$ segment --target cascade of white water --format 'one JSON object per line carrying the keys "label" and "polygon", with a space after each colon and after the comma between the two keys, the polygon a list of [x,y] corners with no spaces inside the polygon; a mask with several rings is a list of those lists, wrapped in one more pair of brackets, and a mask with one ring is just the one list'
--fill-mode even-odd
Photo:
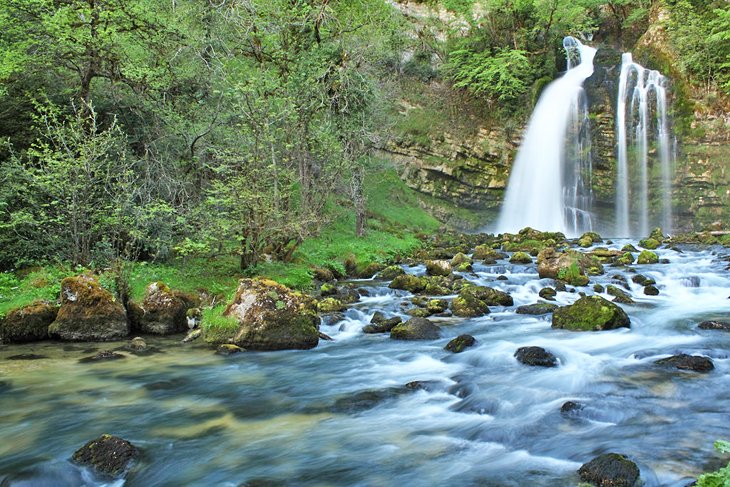
{"label": "cascade of white water", "polygon": [[[644,236],[649,234],[650,225],[661,225],[665,231],[671,231],[672,212],[671,207],[671,169],[672,163],[669,128],[667,114],[666,78],[657,71],[649,70],[634,62],[630,53],[624,53],[622,59],[622,66],[620,71],[616,123],[617,148],[616,235],[621,236]],[[661,180],[661,216],[652,220],[650,216],[650,168],[657,156],[659,161]],[[656,145],[656,156],[650,157],[652,144]]]}
{"label": "cascade of white water", "polygon": [[517,155],[509,181],[504,202],[497,226],[497,232],[514,232],[527,226],[574,235],[590,228],[590,148],[585,141],[588,118],[582,84],[593,72],[593,59],[597,50],[581,43],[572,37],[566,37],[563,44],[566,50],[569,68],[564,75],[547,86],[541,95],[530,119],[525,137]]}

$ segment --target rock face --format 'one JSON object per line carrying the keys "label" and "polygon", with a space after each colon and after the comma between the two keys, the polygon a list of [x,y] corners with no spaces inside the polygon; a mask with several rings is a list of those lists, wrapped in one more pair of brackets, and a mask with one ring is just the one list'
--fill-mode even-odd
{"label": "rock face", "polygon": [[461,353],[463,350],[476,344],[476,340],[473,336],[466,334],[457,337],[453,339],[445,346],[444,350],[449,351],[455,353]]}
{"label": "rock face", "polygon": [[420,318],[416,317],[409,320],[394,327],[391,331],[390,337],[393,339],[404,340],[428,340],[440,338],[440,328],[429,320],[425,318]]}
{"label": "rock face", "polygon": [[673,367],[682,370],[688,370],[705,373],[714,370],[714,364],[710,358],[703,356],[694,356],[686,354],[680,354],[656,361],[657,364]]}
{"label": "rock face", "polygon": [[598,487],[633,487],[639,479],[640,471],[636,464],[623,455],[615,453],[608,453],[595,458],[589,462],[581,466],[578,472],[582,481],[589,483]]}
{"label": "rock face", "polygon": [[90,467],[100,473],[117,477],[122,476],[128,469],[134,460],[139,457],[139,452],[137,448],[129,442],[118,437],[107,434],[104,434],[98,438],[87,443],[73,454],[72,459],[76,463]]}
{"label": "rock face", "polygon": [[554,311],[552,319],[552,327],[574,331],[593,331],[610,330],[622,327],[630,328],[630,320],[626,313],[617,305],[599,296],[584,296],[571,305],[558,308]]}
{"label": "rock face", "polygon": [[162,282],[153,282],[146,288],[145,297],[142,305],[143,313],[139,320],[139,330],[145,333],[161,335],[188,332],[187,318],[186,314],[188,307],[187,303],[177,295],[172,292],[169,287]]}
{"label": "rock face", "polygon": [[233,301],[227,308],[223,315],[237,319],[240,327],[218,335],[215,340],[221,343],[230,343],[249,350],[311,349],[318,344],[319,336],[317,327],[319,322],[314,301],[310,298],[273,281],[262,279],[242,279]]}
{"label": "rock face", "polygon": [[124,307],[115,301],[113,296],[107,291],[93,278],[86,276],[64,278],[61,284],[61,306],[55,321],[49,327],[49,335],[53,338],[69,341],[106,341],[120,339],[129,335],[129,327]]}
{"label": "rock face", "polygon": [[13,343],[24,343],[37,341],[48,339],[48,327],[56,318],[58,311],[58,306],[48,303],[42,302],[36,302],[29,305],[10,311],[5,318],[0,320],[0,343],[10,344]]}
{"label": "rock face", "polygon": [[514,355],[517,360],[526,365],[532,366],[553,367],[558,366],[558,360],[553,354],[540,347],[534,346],[529,346],[527,347],[522,347],[517,350]]}

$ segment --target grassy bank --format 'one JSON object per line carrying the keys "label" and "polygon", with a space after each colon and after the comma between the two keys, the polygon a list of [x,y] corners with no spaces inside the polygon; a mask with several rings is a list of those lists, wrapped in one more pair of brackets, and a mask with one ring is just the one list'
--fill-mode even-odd
{"label": "grassy bank", "polygon": [[[213,257],[195,257],[176,259],[162,263],[130,262],[124,272],[129,283],[132,299],[141,299],[148,283],[162,280],[173,289],[190,292],[204,292],[216,303],[230,299],[240,278],[248,276],[263,276],[273,279],[293,288],[306,290],[312,287],[314,268],[329,268],[344,271],[346,260],[359,266],[374,262],[384,263],[410,253],[421,245],[418,235],[432,233],[439,228],[439,222],[421,208],[418,195],[405,186],[393,169],[384,167],[372,173],[365,181],[368,211],[367,232],[361,239],[355,236],[354,210],[346,205],[333,205],[330,224],[324,227],[320,234],[303,242],[294,254],[291,262],[268,262],[244,271],[238,267],[238,255],[220,255]],[[59,264],[55,264],[16,272],[0,273],[0,317],[10,310],[37,300],[55,301],[59,297],[61,280],[65,277],[79,274],[90,270]],[[103,285],[114,292],[115,288],[114,270],[110,269],[95,269]]]}

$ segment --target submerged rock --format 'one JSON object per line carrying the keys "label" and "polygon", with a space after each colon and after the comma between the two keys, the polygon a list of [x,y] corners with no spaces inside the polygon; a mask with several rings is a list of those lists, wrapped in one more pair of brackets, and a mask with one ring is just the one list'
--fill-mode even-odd
{"label": "submerged rock", "polygon": [[338,413],[354,413],[371,409],[383,402],[387,400],[395,398],[401,395],[415,390],[415,388],[402,387],[392,387],[387,389],[362,391],[351,395],[337,399],[331,409],[332,411]]}
{"label": "submerged rock", "polygon": [[714,369],[714,365],[712,361],[709,357],[684,354],[678,354],[655,362],[656,364],[661,365],[674,367],[681,370],[688,370],[705,373],[712,371]]}
{"label": "submerged rock", "polygon": [[552,319],[552,327],[574,331],[593,331],[610,330],[623,327],[630,328],[630,320],[626,313],[617,305],[599,296],[584,296],[571,305],[560,307],[554,311]]}
{"label": "submerged rock", "polygon": [[514,357],[523,364],[531,366],[554,367],[558,365],[558,360],[553,354],[545,350],[544,348],[535,346],[529,346],[527,347],[521,347],[515,352]]}
{"label": "submerged rock", "polygon": [[633,487],[639,479],[640,472],[638,466],[624,455],[615,453],[608,453],[597,457],[585,464],[581,466],[578,472],[582,481],[598,487]]}
{"label": "submerged rock", "polygon": [[196,340],[202,336],[202,331],[200,328],[196,328],[198,329],[191,330],[185,337],[182,341],[182,343],[189,343],[195,340]]}
{"label": "submerged rock", "polygon": [[138,351],[142,351],[147,349],[147,344],[143,338],[141,337],[135,337],[129,342],[128,347],[131,350]]}
{"label": "submerged rock", "polygon": [[114,297],[107,290],[103,289],[97,280],[87,276],[78,276],[64,279],[61,284],[61,306],[55,320],[49,327],[49,334],[52,338],[56,338],[67,341],[109,341],[123,338],[129,335],[129,325],[124,307],[115,301]]}
{"label": "submerged rock", "polygon": [[78,361],[81,363],[85,363],[105,361],[109,361],[123,359],[126,357],[111,350],[102,350],[92,356],[83,358]]}
{"label": "submerged rock", "polygon": [[49,339],[48,327],[55,320],[58,313],[59,307],[54,304],[39,301],[10,311],[4,319],[0,319],[0,343],[9,344],[34,342]]}
{"label": "submerged rock", "polygon": [[246,351],[240,347],[233,344],[222,344],[217,347],[216,352],[219,355],[228,356]]}
{"label": "submerged rock", "polygon": [[390,337],[393,339],[404,340],[430,340],[440,338],[441,329],[428,319],[416,317],[409,320],[404,323],[399,324],[392,329]]}
{"label": "submerged rock", "polygon": [[572,401],[567,401],[560,407],[560,413],[567,416],[574,415],[585,407],[580,403]]}
{"label": "submerged rock", "polygon": [[463,334],[451,340],[443,349],[454,353],[461,353],[463,350],[476,344],[476,339],[472,336],[467,334]]}
{"label": "submerged rock", "polygon": [[313,299],[273,281],[265,279],[242,279],[233,301],[227,308],[223,315],[238,320],[238,326],[223,330],[217,330],[214,336],[203,336],[213,344],[230,343],[249,350],[258,350],[309,349],[315,347],[319,340],[318,328],[319,320]]}
{"label": "submerged rock", "polygon": [[541,302],[532,304],[519,306],[516,311],[517,314],[536,315],[542,315],[547,314],[552,312],[559,307],[557,304]]}
{"label": "submerged rock", "polygon": [[710,320],[711,321],[704,321],[699,324],[698,328],[706,330],[713,330],[730,331],[730,322],[726,322]]}
{"label": "submerged rock", "polygon": [[98,438],[87,443],[73,454],[72,459],[76,463],[90,467],[100,473],[117,477],[123,476],[130,467],[133,462],[139,457],[139,450],[128,441],[118,437],[107,434],[103,434]]}

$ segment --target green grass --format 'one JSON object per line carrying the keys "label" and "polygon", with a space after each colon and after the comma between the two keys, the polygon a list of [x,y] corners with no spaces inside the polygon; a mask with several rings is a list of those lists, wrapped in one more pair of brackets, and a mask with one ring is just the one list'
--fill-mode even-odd
{"label": "green grass", "polygon": [[[373,165],[382,164],[365,180],[368,214],[366,235],[360,239],[355,236],[355,214],[348,204],[332,204],[329,210],[333,219],[317,236],[304,241],[294,254],[292,263],[267,262],[245,271],[240,270],[238,256],[229,254],[212,257],[186,257],[163,263],[138,262],[129,264],[128,275],[131,298],[140,302],[150,282],[162,281],[172,289],[192,293],[204,292],[218,303],[226,303],[230,301],[242,277],[260,276],[270,278],[294,289],[307,290],[313,287],[312,268],[328,268],[344,272],[346,260],[361,266],[372,262],[385,263],[409,254],[421,246],[420,234],[432,233],[440,227],[439,222],[420,207],[419,196],[402,182],[394,169],[383,165],[382,161],[374,161]],[[90,271],[86,269],[49,265],[27,273],[0,273],[0,317],[10,310],[38,300],[59,300],[61,279]],[[231,325],[231,321],[220,316],[221,309],[206,310],[208,322],[222,329]],[[113,270],[96,270],[102,285],[113,292],[115,287]]]}
{"label": "green grass", "polygon": [[229,340],[239,328],[239,322],[234,318],[223,316],[226,306],[219,305],[214,307],[204,309],[202,314],[201,325],[206,342],[211,343],[223,343]]}

